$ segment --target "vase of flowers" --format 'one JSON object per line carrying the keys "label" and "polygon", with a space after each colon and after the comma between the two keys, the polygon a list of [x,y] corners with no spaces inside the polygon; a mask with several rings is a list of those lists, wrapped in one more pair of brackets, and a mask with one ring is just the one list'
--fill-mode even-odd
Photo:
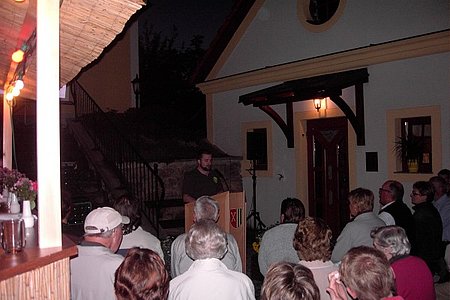
{"label": "vase of flowers", "polygon": [[37,205],[35,204],[37,193],[37,182],[33,181],[28,178],[22,173],[17,170],[11,170],[5,167],[0,169],[0,185],[5,193],[6,192],[15,194],[20,201],[26,200],[30,201],[31,210]]}
{"label": "vase of flowers", "polygon": [[22,177],[18,179],[18,180],[14,185],[14,189],[17,195],[17,197],[23,201],[24,200],[30,201],[30,206],[32,210],[35,206],[35,202],[37,194],[37,183],[25,177]]}

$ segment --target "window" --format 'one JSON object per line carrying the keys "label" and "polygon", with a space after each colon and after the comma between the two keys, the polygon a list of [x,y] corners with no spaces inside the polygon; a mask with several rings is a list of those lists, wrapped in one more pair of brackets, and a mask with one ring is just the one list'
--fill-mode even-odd
{"label": "window", "polygon": [[[388,110],[386,114],[387,160],[387,167],[391,178],[401,182],[415,180],[429,180],[430,174],[441,168],[442,161],[442,145],[441,122],[441,114],[439,106],[425,106],[423,107],[408,108]],[[399,151],[399,143],[403,143],[404,150]],[[409,162],[409,167],[407,161],[416,159],[416,167],[413,162]]]}
{"label": "window", "polygon": [[401,135],[396,142],[396,148],[398,155],[398,157],[401,161],[401,172],[410,172],[431,173],[432,169],[432,154],[431,131],[431,116],[421,116],[423,117],[403,118],[401,120]]}
{"label": "window", "polygon": [[337,20],[341,16],[343,12],[346,0],[298,0],[297,5],[297,13],[299,20],[304,26],[307,29],[313,32],[321,32],[326,30],[330,28]]}

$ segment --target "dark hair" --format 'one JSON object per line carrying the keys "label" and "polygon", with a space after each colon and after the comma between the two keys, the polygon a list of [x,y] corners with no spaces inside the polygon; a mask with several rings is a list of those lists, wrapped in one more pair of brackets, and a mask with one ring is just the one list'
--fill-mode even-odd
{"label": "dark hair", "polygon": [[201,156],[205,154],[209,155],[212,155],[212,151],[210,149],[206,148],[202,148],[198,150],[197,155],[197,159],[201,159],[203,157]]}
{"label": "dark hair", "polygon": [[404,189],[403,185],[399,182],[394,180],[390,180],[389,182],[388,180],[388,185],[393,197],[395,200],[396,201],[402,201],[404,196]]}
{"label": "dark hair", "polygon": [[161,258],[157,253],[149,249],[133,247],[129,250],[124,260],[116,271],[114,285],[116,296],[118,300],[123,300],[127,299],[136,300],[162,300],[167,299],[169,291],[169,275]]}
{"label": "dark hair", "polygon": [[417,189],[421,195],[425,195],[427,197],[426,201],[429,202],[433,201],[434,199],[434,190],[433,186],[430,182],[424,181],[418,181],[413,184],[413,188]]}
{"label": "dark hair", "polygon": [[429,181],[433,186],[435,189],[439,188],[443,193],[447,193],[447,181],[442,177],[438,176],[434,176],[430,178]]}
{"label": "dark hair", "polygon": [[281,212],[284,216],[284,223],[297,223],[302,219],[304,218],[305,214],[305,209],[303,204],[299,199],[295,198],[287,198],[282,201],[281,206]]}
{"label": "dark hair", "polygon": [[438,176],[446,176],[450,177],[450,170],[448,169],[443,169],[438,172]]}
{"label": "dark hair", "polygon": [[127,216],[130,220],[130,224],[123,224],[123,234],[127,234],[137,229],[141,223],[141,216],[139,206],[139,202],[133,199],[128,195],[123,195],[115,200],[113,204],[113,208],[123,216]]}
{"label": "dark hair", "polygon": [[261,291],[261,300],[320,300],[320,293],[312,273],[310,269],[300,264],[296,264],[287,262],[279,262],[272,265],[269,269],[264,280]]}

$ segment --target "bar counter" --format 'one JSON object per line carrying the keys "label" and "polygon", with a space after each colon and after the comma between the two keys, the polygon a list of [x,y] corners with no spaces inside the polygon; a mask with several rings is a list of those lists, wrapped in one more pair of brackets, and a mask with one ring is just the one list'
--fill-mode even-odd
{"label": "bar counter", "polygon": [[74,242],[63,234],[62,247],[48,248],[38,248],[38,223],[35,221],[35,226],[26,230],[26,246],[21,252],[14,254],[5,253],[1,247],[0,252],[0,299],[70,299],[70,270],[69,261],[70,257],[77,255],[77,248]]}

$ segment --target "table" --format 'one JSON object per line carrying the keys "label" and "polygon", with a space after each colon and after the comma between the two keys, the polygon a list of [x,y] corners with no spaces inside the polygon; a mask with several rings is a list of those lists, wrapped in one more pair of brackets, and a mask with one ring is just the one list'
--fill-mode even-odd
{"label": "table", "polygon": [[70,266],[69,261],[70,257],[77,255],[77,248],[74,242],[67,237],[63,235],[62,247],[46,248],[38,248],[38,224],[35,220],[35,227],[26,229],[26,246],[20,253],[14,254],[6,254],[3,249],[0,249],[0,299],[70,299]]}

